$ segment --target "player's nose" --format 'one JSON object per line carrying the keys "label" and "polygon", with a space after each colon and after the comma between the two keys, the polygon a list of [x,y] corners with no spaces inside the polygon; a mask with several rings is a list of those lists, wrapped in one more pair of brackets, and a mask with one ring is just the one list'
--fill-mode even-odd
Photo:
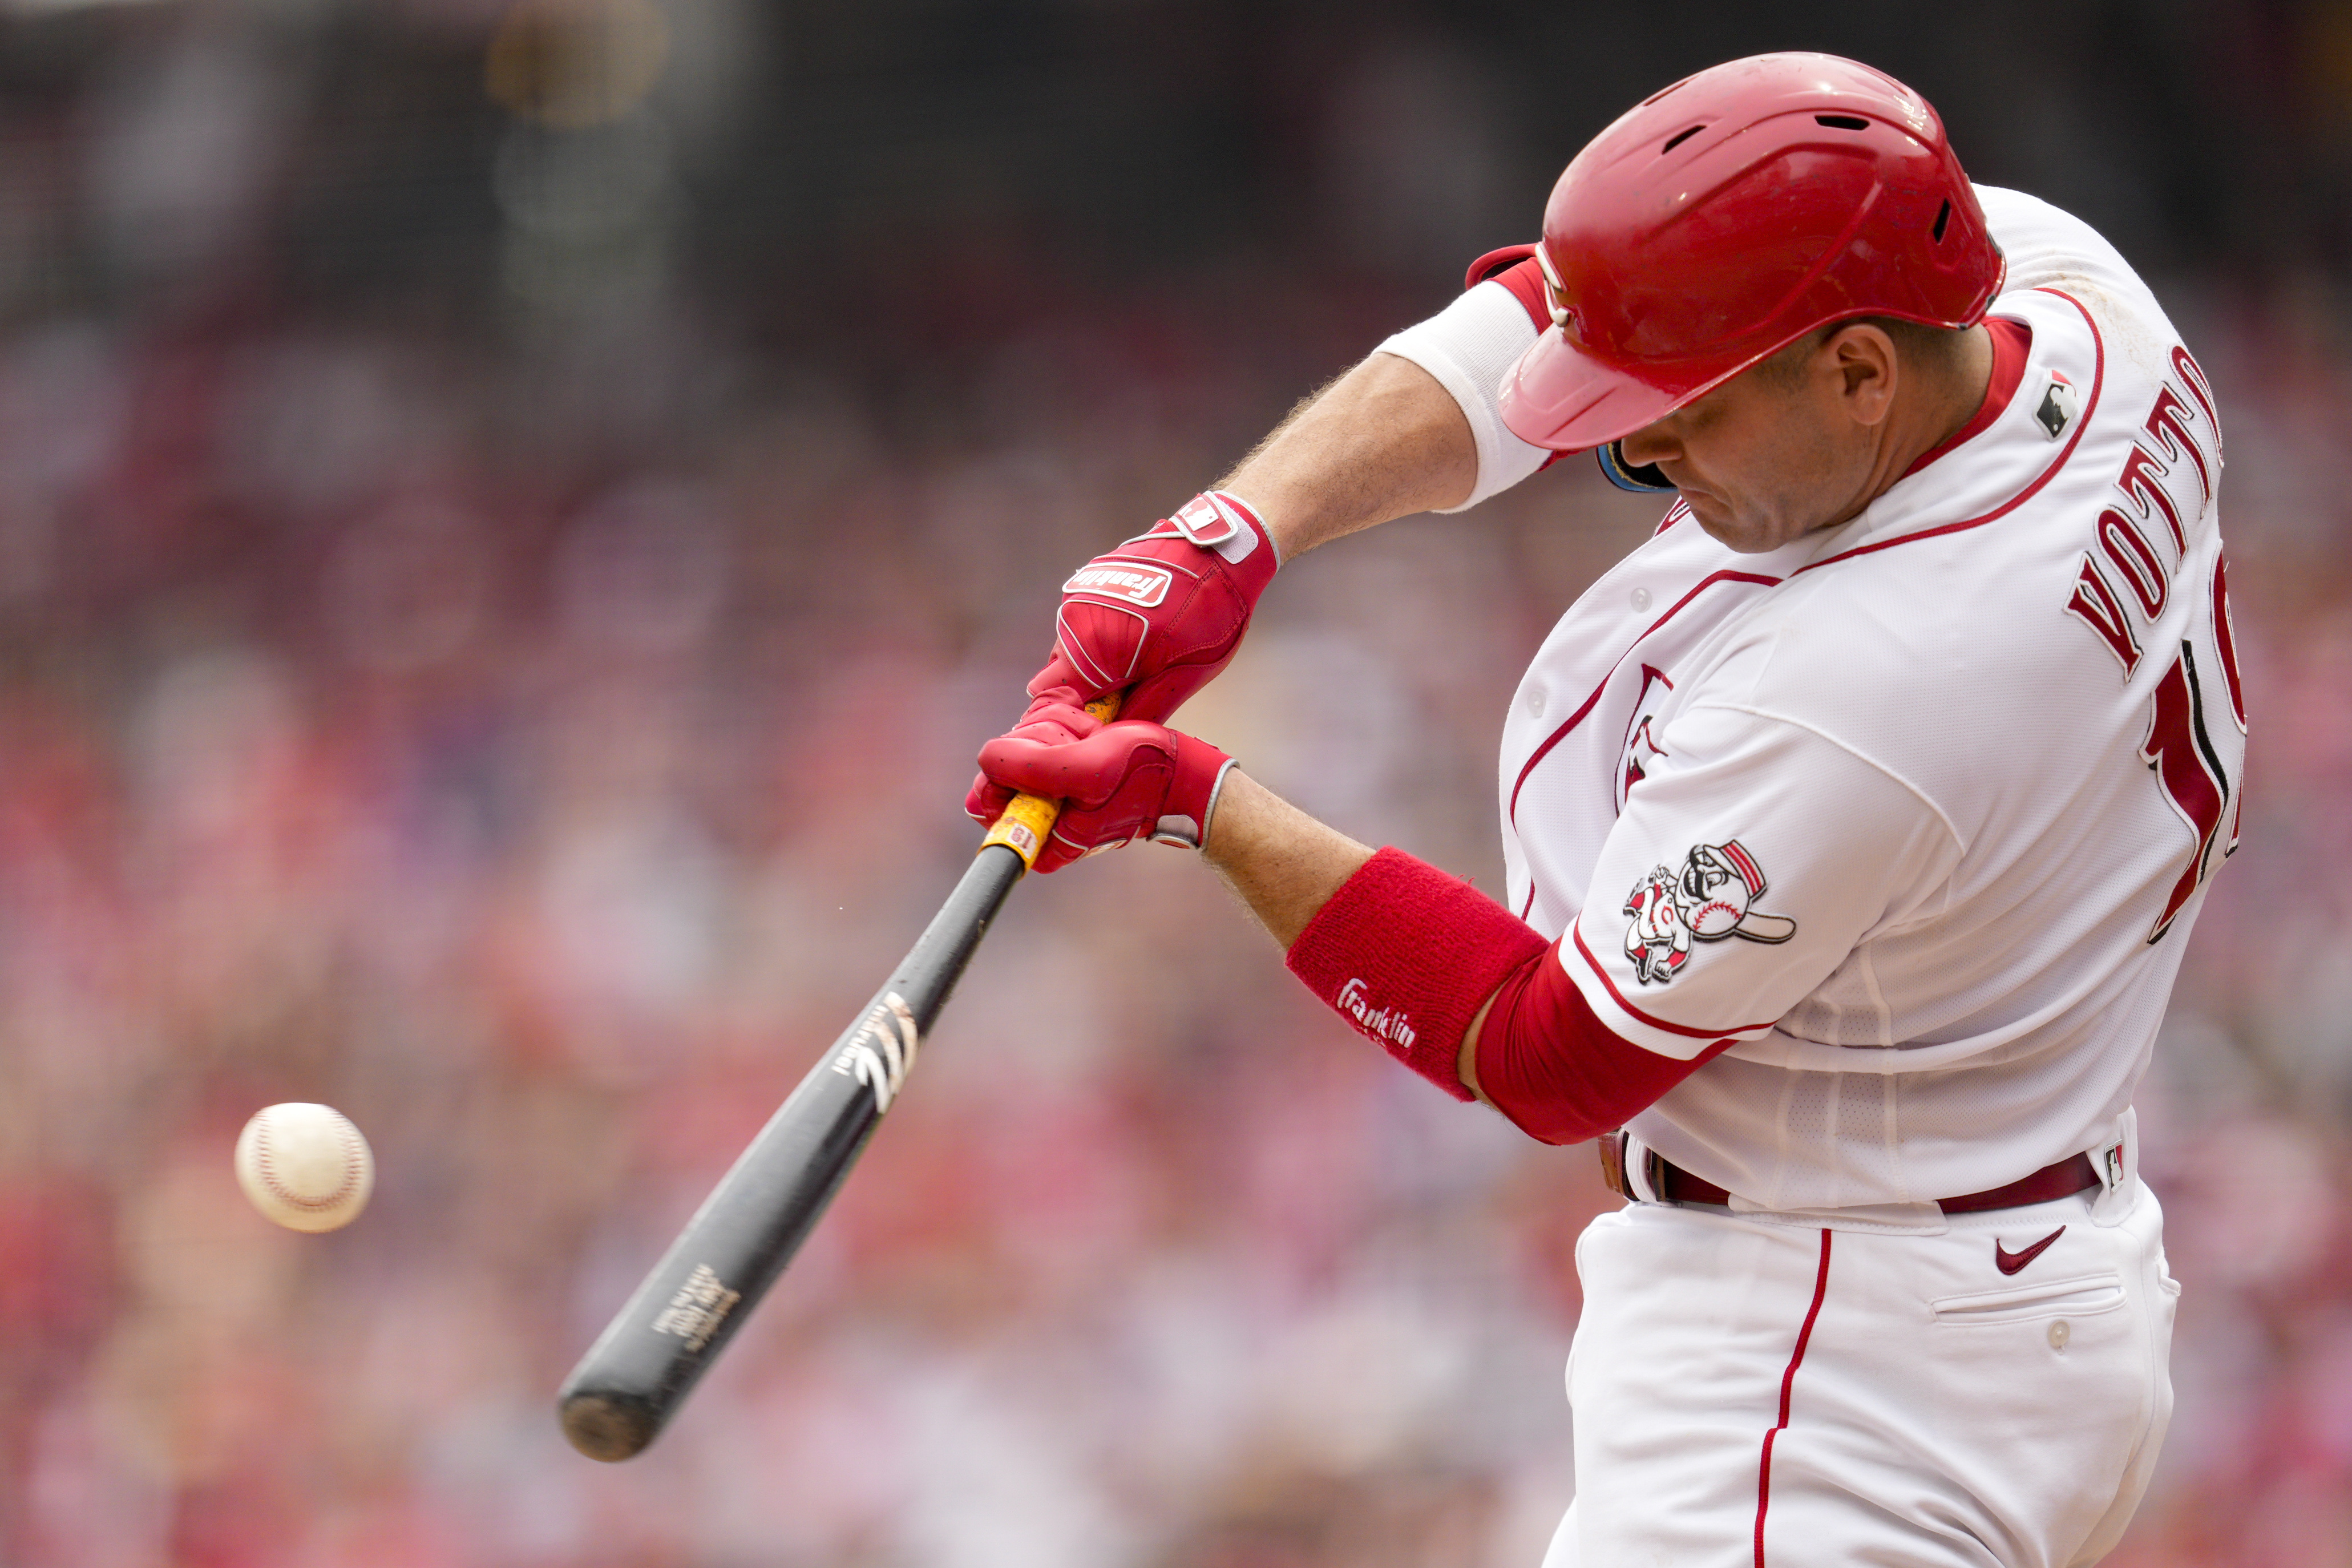
{"label": "player's nose", "polygon": [[1619,444],[1622,461],[1627,468],[1638,468],[1680,458],[1683,454],[1682,445],[1672,430],[1672,418],[1656,421],[1624,437]]}

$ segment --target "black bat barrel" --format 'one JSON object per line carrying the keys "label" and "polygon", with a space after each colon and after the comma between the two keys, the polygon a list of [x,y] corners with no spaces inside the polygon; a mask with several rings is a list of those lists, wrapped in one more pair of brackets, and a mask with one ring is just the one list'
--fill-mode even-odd
{"label": "black bat barrel", "polygon": [[1010,890],[1026,868],[1011,847],[984,846],[941,910],[875,999],[802,1081],[698,1210],[679,1237],[573,1370],[558,1395],[562,1428],[575,1449],[598,1461],[626,1460],[647,1447],[796,1252],[822,1215],[912,1068],[916,1054]]}

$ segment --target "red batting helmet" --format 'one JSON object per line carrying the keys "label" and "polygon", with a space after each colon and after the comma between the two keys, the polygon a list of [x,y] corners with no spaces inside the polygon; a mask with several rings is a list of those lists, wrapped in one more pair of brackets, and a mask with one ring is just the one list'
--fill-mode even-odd
{"label": "red batting helmet", "polygon": [[1610,443],[1676,409],[1814,329],[1841,319],[1878,314],[1946,327],[1973,326],[2000,289],[2005,265],[1936,113],[1922,97],[1884,73],[1832,55],[1783,52],[1733,61],[1699,73],[1645,100],[1603,132],[1568,165],[1548,203],[1540,249],[1555,324],[1521,357],[1503,385],[1504,421],[1526,441],[1576,450]]}

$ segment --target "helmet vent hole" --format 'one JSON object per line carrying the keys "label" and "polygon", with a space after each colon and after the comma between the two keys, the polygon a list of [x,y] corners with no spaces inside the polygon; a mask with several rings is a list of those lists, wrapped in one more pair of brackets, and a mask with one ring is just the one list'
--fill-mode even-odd
{"label": "helmet vent hole", "polygon": [[1701,124],[1689,127],[1680,132],[1664,142],[1661,150],[1662,155],[1672,151],[1677,146],[1698,133],[1705,126]]}
{"label": "helmet vent hole", "polygon": [[1951,203],[1948,197],[1943,203],[1932,229],[1932,242],[1940,243],[1945,236],[1951,212]]}
{"label": "helmet vent hole", "polygon": [[1863,131],[1868,129],[1869,122],[1866,119],[1857,116],[1835,114],[1820,114],[1815,116],[1817,123],[1831,128],[1852,131]]}

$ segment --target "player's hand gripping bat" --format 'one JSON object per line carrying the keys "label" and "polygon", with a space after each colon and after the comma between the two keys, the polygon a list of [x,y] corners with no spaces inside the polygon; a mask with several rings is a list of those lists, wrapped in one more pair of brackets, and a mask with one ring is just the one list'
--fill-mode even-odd
{"label": "player's hand gripping bat", "polygon": [[[1034,860],[1060,809],[1056,801],[1019,795],[989,832],[971,867],[871,1004],[813,1068],[697,1211],[676,1240],[575,1367],[559,1393],[562,1426],[572,1447],[592,1458],[614,1462],[633,1457],[651,1443],[793,1256],[826,1207],[912,1069],[919,1049],[1010,889]],[[1087,707],[1099,719],[1112,718],[1119,700],[1116,693]]]}

